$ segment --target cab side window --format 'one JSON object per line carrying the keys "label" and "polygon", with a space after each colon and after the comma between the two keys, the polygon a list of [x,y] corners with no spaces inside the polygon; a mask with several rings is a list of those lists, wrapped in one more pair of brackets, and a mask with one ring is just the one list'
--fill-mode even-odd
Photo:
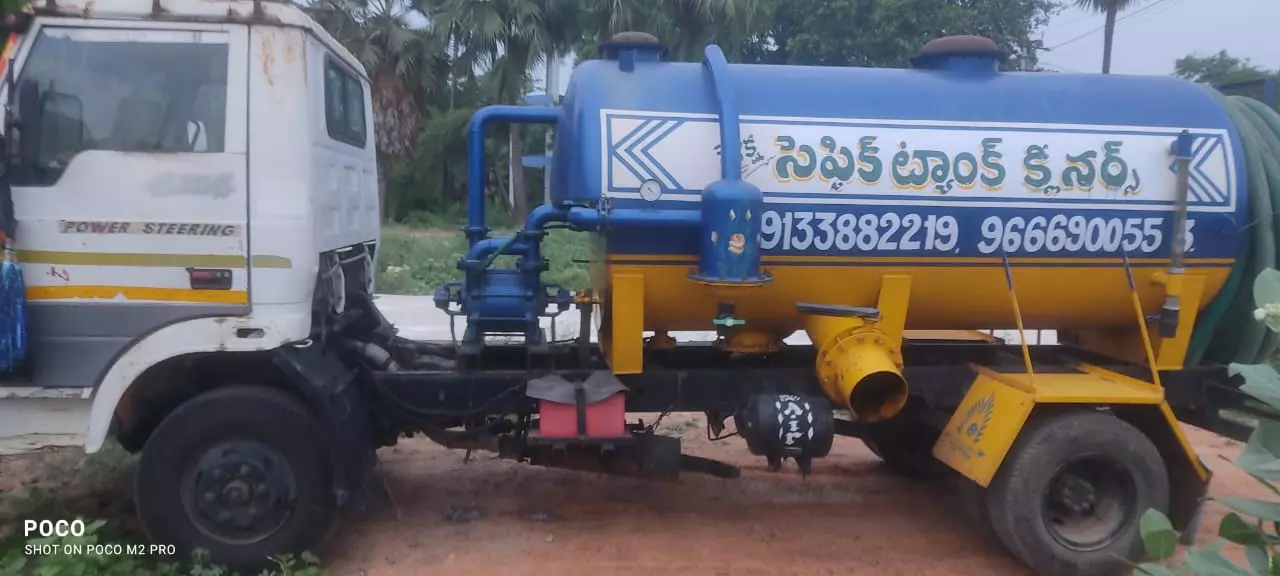
{"label": "cab side window", "polygon": [[332,139],[363,149],[367,138],[364,91],[359,77],[330,59],[325,60],[325,89],[326,129]]}
{"label": "cab side window", "polygon": [[19,186],[49,186],[56,183],[75,154],[89,150],[152,153],[217,153],[225,150],[228,49],[226,34],[185,31],[102,29],[45,27],[39,32],[16,83],[16,90],[10,99],[18,124],[13,136],[12,183]]}

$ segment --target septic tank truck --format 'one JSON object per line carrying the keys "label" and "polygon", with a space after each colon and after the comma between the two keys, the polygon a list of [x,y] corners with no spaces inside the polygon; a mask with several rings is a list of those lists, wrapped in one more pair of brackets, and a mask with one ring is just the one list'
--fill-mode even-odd
{"label": "septic tank truck", "polygon": [[[475,113],[468,132],[470,193],[463,281],[440,287],[434,300],[463,330],[452,341],[422,342],[399,337],[373,301],[378,209],[368,76],[354,57],[293,4],[242,0],[58,0],[7,16],[3,212],[9,262],[19,261],[28,288],[6,303],[6,373],[0,391],[0,438],[73,439],[95,453],[109,437],[140,455],[135,495],[142,524],[155,543],[210,550],[215,561],[242,569],[263,567],[269,555],[317,549],[341,508],[361,504],[376,449],[417,433],[453,449],[484,450],[532,464],[667,480],[688,471],[734,478],[738,468],[681,453],[681,442],[628,419],[628,413],[702,412],[716,438],[736,433],[777,472],[790,461],[808,475],[839,435],[859,438],[889,465],[907,474],[953,474],[979,528],[1042,574],[1106,574],[1141,556],[1138,517],[1157,508],[1192,535],[1211,475],[1183,435],[1178,419],[1241,438],[1248,431],[1221,417],[1224,408],[1246,409],[1222,357],[1256,361],[1275,346],[1252,321],[1247,285],[1276,255],[1265,160],[1276,158],[1271,117],[1198,85],[1170,78],[1003,72],[1001,50],[983,37],[947,37],[927,44],[907,70],[730,65],[714,44],[699,63],[663,62],[664,47],[646,33],[621,33],[600,46],[601,58],[578,65],[560,107],[487,107]],[[510,121],[556,126],[551,198],[511,237],[491,237],[485,218],[485,128]],[[591,289],[575,292],[543,282],[542,239],[556,227],[580,231],[594,241]],[[1057,345],[1006,344],[973,329],[1057,330]],[[575,338],[560,340],[539,323],[575,308],[581,328]],[[684,331],[714,332],[714,342],[676,342]]]}

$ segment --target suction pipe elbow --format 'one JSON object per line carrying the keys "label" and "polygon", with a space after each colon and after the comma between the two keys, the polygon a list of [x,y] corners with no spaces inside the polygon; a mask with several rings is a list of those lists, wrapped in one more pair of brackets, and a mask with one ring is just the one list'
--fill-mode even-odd
{"label": "suction pipe elbow", "polygon": [[907,404],[908,384],[902,374],[902,354],[889,343],[888,338],[870,321],[865,318],[813,315],[806,319],[806,331],[818,349],[816,368],[823,390],[833,402],[850,410],[859,422],[877,422],[892,418]]}
{"label": "suction pipe elbow", "polygon": [[558,206],[545,204],[534,208],[526,218],[524,229],[524,233],[541,233],[547,225],[554,223],[568,222],[570,211]]}

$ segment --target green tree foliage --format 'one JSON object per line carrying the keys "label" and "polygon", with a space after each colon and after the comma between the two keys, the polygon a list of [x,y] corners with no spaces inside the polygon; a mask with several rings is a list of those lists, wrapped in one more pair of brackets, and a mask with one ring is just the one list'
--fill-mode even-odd
{"label": "green tree foliage", "polygon": [[1225,49],[1215,54],[1203,57],[1192,54],[1179,59],[1175,63],[1175,75],[1186,80],[1214,85],[1262,79],[1269,76],[1280,75],[1280,71],[1271,71],[1255,66],[1247,59],[1230,56]]}
{"label": "green tree foliage", "polygon": [[749,37],[757,36],[773,16],[776,7],[791,0],[580,0],[581,11],[578,17],[580,36],[573,46],[573,51],[578,61],[596,57],[596,46],[618,32],[634,30],[647,32],[656,36],[670,49],[667,59],[681,61],[700,61],[705,44],[717,42],[729,53],[728,47],[737,45]]}
{"label": "green tree foliage", "polygon": [[940,36],[970,34],[992,38],[1011,58],[1008,68],[1024,57],[1034,66],[1040,42],[1031,38],[1062,7],[1054,0],[789,0],[775,4],[767,25],[742,44],[742,60],[751,63],[808,65],[904,67],[924,43]]}
{"label": "green tree foliage", "polygon": [[[453,45],[458,47],[455,69],[472,74],[481,67],[487,70],[494,84],[494,95],[500,104],[518,104],[529,85],[531,70],[538,65],[550,63],[556,54],[564,53],[570,48],[570,39],[578,30],[576,24],[581,7],[572,0],[424,0],[427,17],[438,26],[449,30]],[[518,222],[528,210],[525,205],[528,197],[522,169],[513,173],[511,186],[514,190],[512,211]],[[515,158],[524,156],[524,142],[519,123],[508,126],[508,145]]]}
{"label": "green tree foliage", "polygon": [[[466,195],[466,134],[469,117],[479,107],[493,103],[514,104],[534,89],[533,71],[570,53],[580,60],[595,57],[597,44],[624,29],[652,32],[671,49],[667,59],[697,62],[706,43],[719,43],[732,61],[775,64],[901,67],[926,41],[949,34],[977,34],[992,38],[1013,57],[1006,67],[1034,61],[1040,46],[1033,38],[1059,8],[1058,0],[302,0],[310,13],[364,63],[374,83],[373,103],[384,198],[384,219],[405,222],[418,212],[453,213]],[[545,130],[528,126],[509,130],[505,139],[489,135],[486,189],[492,203],[507,203],[507,151],[541,150]],[[516,170],[514,214],[525,214],[525,199],[541,197],[542,178],[523,179],[523,170]]]}

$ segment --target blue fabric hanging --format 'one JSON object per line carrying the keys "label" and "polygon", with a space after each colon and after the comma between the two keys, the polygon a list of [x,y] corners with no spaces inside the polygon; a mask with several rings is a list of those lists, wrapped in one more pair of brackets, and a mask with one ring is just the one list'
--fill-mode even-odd
{"label": "blue fabric hanging", "polygon": [[14,236],[17,224],[7,172],[0,176],[0,249],[3,253],[3,259],[0,263],[0,373],[13,371],[21,367],[26,359],[27,345],[26,320],[25,316],[26,292],[21,268],[18,262]]}
{"label": "blue fabric hanging", "polygon": [[25,314],[25,283],[11,241],[6,241],[3,262],[0,266],[0,372],[13,371],[22,365],[26,358],[27,348],[27,340]]}

